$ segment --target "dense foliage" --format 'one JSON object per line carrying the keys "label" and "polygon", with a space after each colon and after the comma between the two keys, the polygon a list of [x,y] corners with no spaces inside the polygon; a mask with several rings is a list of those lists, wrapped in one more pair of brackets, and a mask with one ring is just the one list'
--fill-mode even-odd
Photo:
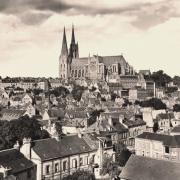
{"label": "dense foliage", "polygon": [[176,87],[169,87],[167,88],[166,89],[166,93],[172,93],[177,91],[179,89]]}
{"label": "dense foliage", "polygon": [[156,110],[165,109],[167,108],[165,103],[163,103],[160,99],[156,98],[151,98],[151,99],[144,101],[136,101],[136,104],[138,104],[142,107],[152,107]]}
{"label": "dense foliage", "polygon": [[163,70],[158,70],[160,71],[154,72],[153,73],[151,76],[152,79],[154,80],[157,87],[166,87],[167,83],[168,83],[173,80],[172,79],[170,76],[163,72]]}
{"label": "dense foliage", "polygon": [[95,180],[96,179],[93,173],[89,172],[90,171],[79,170],[75,172],[71,175],[67,175],[69,176],[63,178],[63,180]]}
{"label": "dense foliage", "polygon": [[178,112],[180,112],[180,104],[175,104],[173,107],[173,111]]}
{"label": "dense foliage", "polygon": [[75,85],[71,93],[72,93],[73,98],[77,101],[80,101],[83,93],[86,88],[83,86]]}
{"label": "dense foliage", "polygon": [[98,118],[103,111],[104,113],[104,110],[102,109],[98,110],[95,110],[90,113],[90,117],[88,123],[88,125],[90,125],[94,123],[95,121],[96,123],[97,118],[97,116]]}
{"label": "dense foliage", "polygon": [[57,97],[61,97],[59,96],[64,97],[65,97],[70,93],[68,89],[66,87],[60,86],[61,87],[57,87],[50,91],[50,94],[53,94]]}
{"label": "dense foliage", "polygon": [[116,93],[112,93],[111,96],[111,101],[115,101],[115,99],[119,97]]}
{"label": "dense foliage", "polygon": [[101,175],[104,175],[109,174],[109,175],[111,179],[116,176],[119,175],[120,172],[118,168],[118,164],[114,162],[113,163],[112,157],[107,157],[109,156],[104,155],[103,159],[103,163],[101,173]]}
{"label": "dense foliage", "polygon": [[22,142],[23,138],[30,138],[33,140],[48,138],[49,136],[48,132],[44,130],[41,130],[41,127],[38,121],[34,118],[29,118],[27,115],[16,120],[8,121],[0,121],[0,139],[4,139],[3,144],[1,144],[1,149],[12,148],[14,144],[15,144],[17,140],[20,142]]}
{"label": "dense foliage", "polygon": [[180,77],[178,76],[174,76],[173,79],[173,83],[176,85],[180,85]]}

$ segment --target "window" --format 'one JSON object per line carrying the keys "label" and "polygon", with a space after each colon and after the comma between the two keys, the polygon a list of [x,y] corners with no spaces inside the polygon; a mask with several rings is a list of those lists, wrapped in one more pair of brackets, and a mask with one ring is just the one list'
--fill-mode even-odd
{"label": "window", "polygon": [[79,70],[78,75],[78,77],[81,77],[81,70]]}
{"label": "window", "polygon": [[55,172],[56,174],[59,170],[59,164],[57,163],[55,163]]}
{"label": "window", "polygon": [[168,153],[169,155],[169,146],[165,146],[165,153]]}
{"label": "window", "polygon": [[77,70],[75,70],[75,77],[77,77]]}
{"label": "window", "polygon": [[84,70],[82,70],[82,77],[84,77]]}
{"label": "window", "polygon": [[84,164],[87,165],[88,163],[88,156],[85,156],[84,159]]}
{"label": "window", "polygon": [[72,166],[73,168],[77,168],[77,161],[78,160],[74,159],[72,161]]}
{"label": "window", "polygon": [[64,161],[63,164],[63,171],[66,171],[67,167],[67,161]]}
{"label": "window", "polygon": [[50,165],[47,165],[46,168],[46,174],[48,175],[50,172]]}
{"label": "window", "polygon": [[81,157],[79,161],[79,166],[82,166],[83,164],[83,158]]}
{"label": "window", "polygon": [[94,163],[95,161],[95,155],[92,155],[91,159],[91,163]]}
{"label": "window", "polygon": [[72,78],[74,75],[74,70],[72,70],[71,72]]}

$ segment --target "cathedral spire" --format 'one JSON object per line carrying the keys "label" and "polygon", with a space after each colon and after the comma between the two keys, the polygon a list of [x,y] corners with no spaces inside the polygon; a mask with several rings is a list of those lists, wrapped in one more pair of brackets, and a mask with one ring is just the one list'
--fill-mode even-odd
{"label": "cathedral spire", "polygon": [[74,25],[72,23],[72,31],[71,44],[75,44],[75,36],[74,29]]}
{"label": "cathedral spire", "polygon": [[63,39],[62,44],[61,55],[68,55],[68,50],[67,46],[66,33],[65,28],[64,26]]}

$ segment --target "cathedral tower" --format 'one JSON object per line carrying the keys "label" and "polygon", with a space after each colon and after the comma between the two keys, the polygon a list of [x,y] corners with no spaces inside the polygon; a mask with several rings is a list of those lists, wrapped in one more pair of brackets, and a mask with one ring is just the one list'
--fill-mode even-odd
{"label": "cathedral tower", "polygon": [[74,58],[79,58],[79,52],[78,43],[75,42],[75,36],[74,29],[74,25],[72,25],[72,34],[70,47],[69,52],[69,56],[71,60]]}
{"label": "cathedral tower", "polygon": [[64,26],[63,38],[62,42],[62,46],[61,53],[59,59],[59,78],[66,79],[68,79],[70,72],[70,64],[68,54],[68,50],[66,36],[65,28]]}

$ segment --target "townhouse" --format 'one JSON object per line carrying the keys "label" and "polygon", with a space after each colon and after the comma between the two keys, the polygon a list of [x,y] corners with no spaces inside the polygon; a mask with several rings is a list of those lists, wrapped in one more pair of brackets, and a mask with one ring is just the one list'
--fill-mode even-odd
{"label": "townhouse", "polygon": [[144,133],[140,135],[135,138],[135,151],[136,155],[149,157],[157,159],[166,159],[180,162],[180,135],[170,136],[172,135],[159,134],[147,132],[144,132]]}
{"label": "townhouse", "polygon": [[[102,158],[105,153],[113,156],[114,153],[112,147],[108,147],[105,142],[103,138],[97,138],[91,136],[92,135],[86,136],[88,135],[77,134],[79,135],[51,138],[42,140],[32,141],[32,143],[30,139],[24,139],[23,144],[20,150],[26,157],[37,165],[37,180],[50,180],[61,179],[66,176],[73,173],[79,169],[88,170],[93,170],[94,174],[99,174],[100,170],[102,167]],[[92,140],[95,138],[96,140]]]}

